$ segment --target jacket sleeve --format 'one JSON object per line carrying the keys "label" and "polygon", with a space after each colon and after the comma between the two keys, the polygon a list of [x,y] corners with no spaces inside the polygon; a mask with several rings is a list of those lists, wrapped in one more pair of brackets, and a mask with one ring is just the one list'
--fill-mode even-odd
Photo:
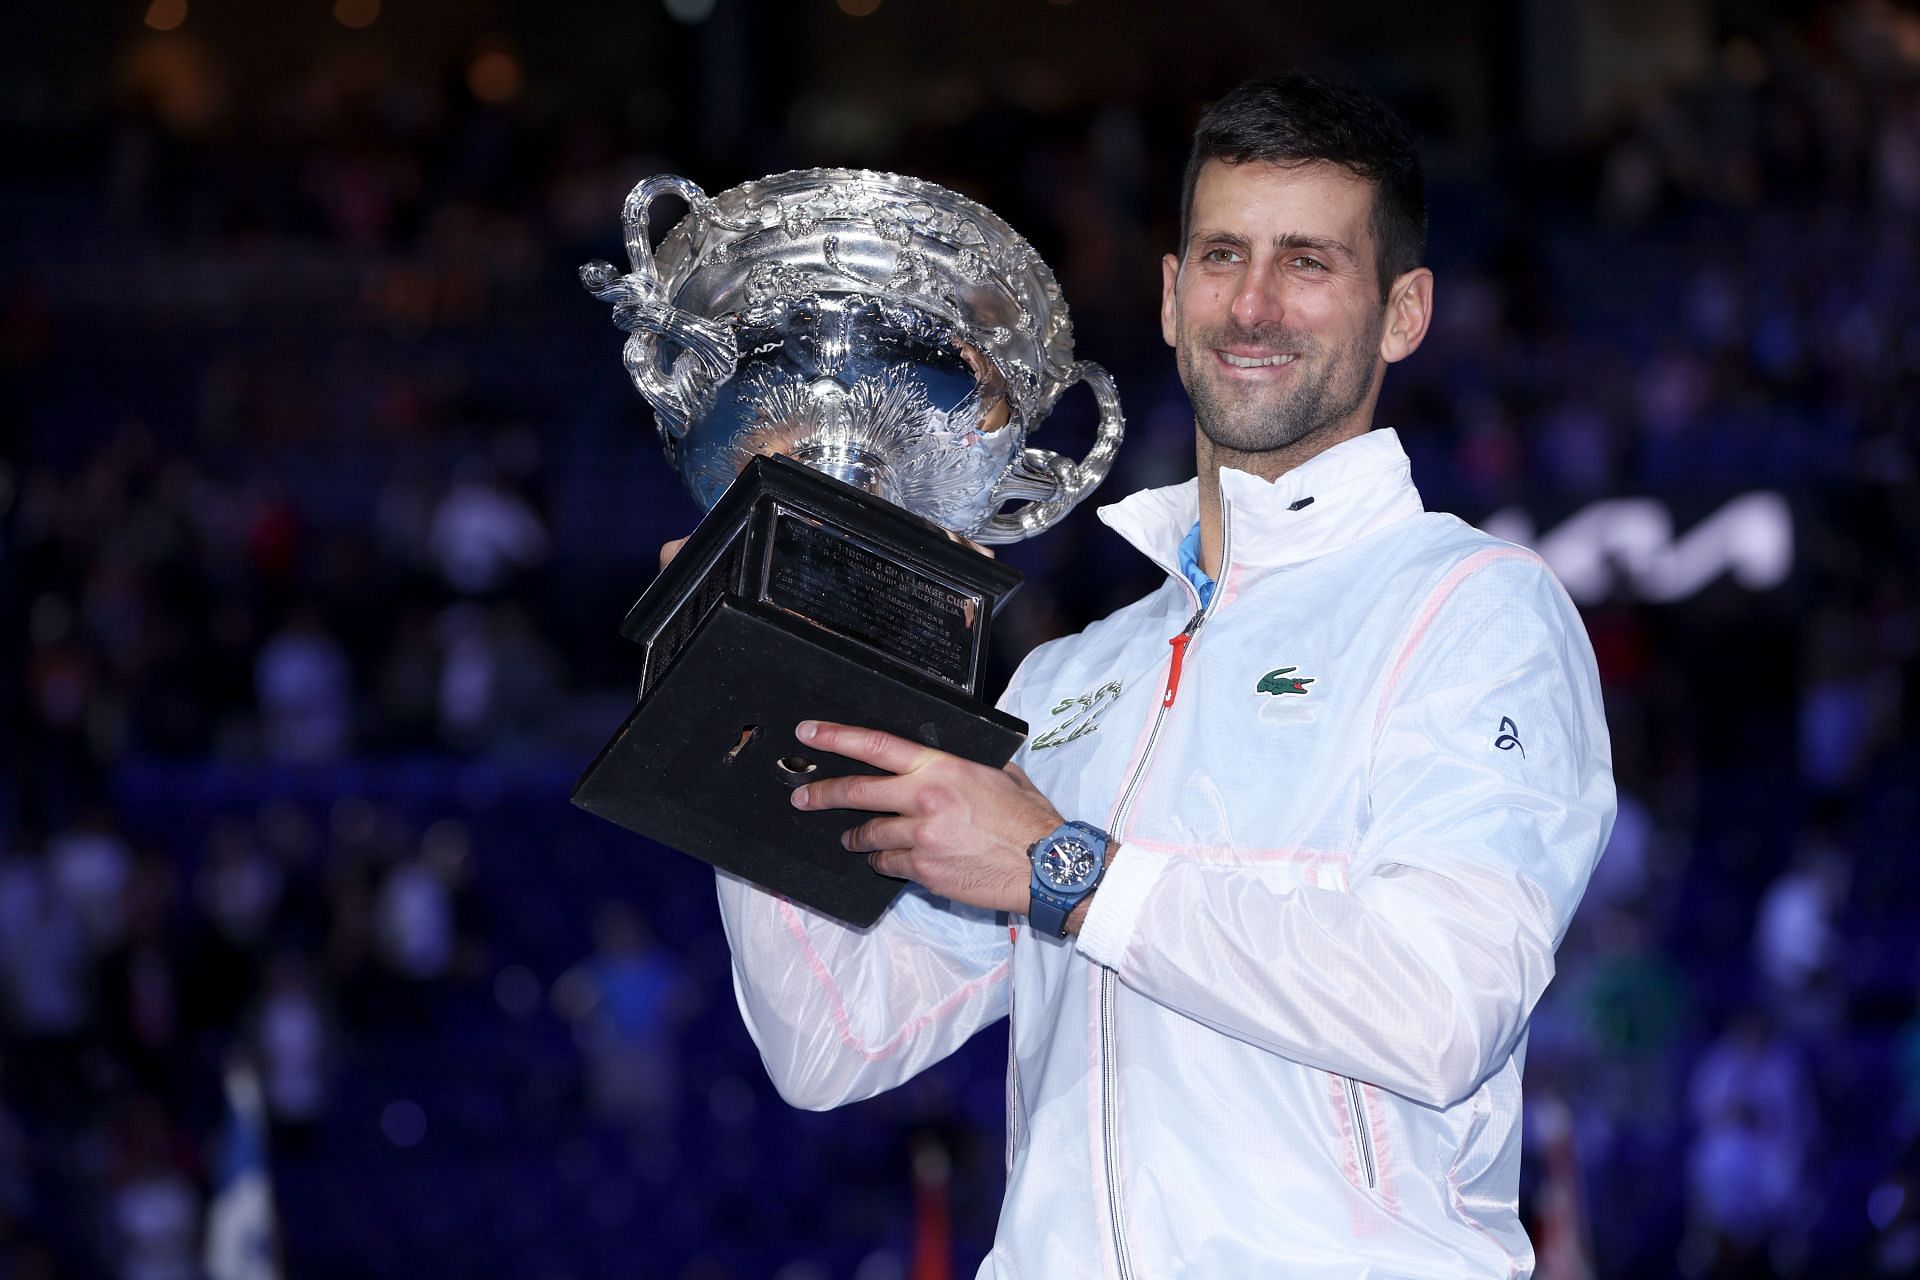
{"label": "jacket sleeve", "polygon": [[[725,873],[718,874],[718,898],[731,953],[735,995],[744,1020],[776,1088],[791,1105],[819,1111],[863,1099],[897,1086],[944,1057],[1008,1011],[1012,938],[998,913],[952,903],[911,883],[874,926],[858,930]],[[1013,702],[1025,671],[1023,666],[1000,701],[1003,708]]]}
{"label": "jacket sleeve", "polygon": [[1574,608],[1541,562],[1513,551],[1476,570],[1413,627],[1370,722],[1351,726],[1367,764],[1368,808],[1343,888],[1277,884],[1253,871],[1158,852],[1129,858],[1124,841],[1091,905],[1077,946],[1140,993],[1218,1030],[1300,1062],[1379,1086],[1428,1105],[1448,1106],[1470,1095],[1513,1051],[1554,969],[1553,957],[1610,831],[1614,810],[1610,752],[1591,649]]}
{"label": "jacket sleeve", "polygon": [[791,1105],[819,1111],[863,1099],[895,1086],[951,1053],[976,1031],[1005,1015],[1011,946],[1008,930],[991,912],[958,906],[910,885],[875,925],[857,930],[723,872],[718,877],[719,902],[731,951],[735,993],[743,1018],[777,1090]]}

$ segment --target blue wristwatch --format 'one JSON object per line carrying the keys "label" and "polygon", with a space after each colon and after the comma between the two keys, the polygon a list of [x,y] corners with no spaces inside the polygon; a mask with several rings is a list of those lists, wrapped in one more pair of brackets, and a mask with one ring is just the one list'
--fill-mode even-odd
{"label": "blue wristwatch", "polygon": [[1066,822],[1028,848],[1032,868],[1029,918],[1032,928],[1052,936],[1065,936],[1068,914],[1096,888],[1104,871],[1110,839],[1109,834],[1085,822]]}

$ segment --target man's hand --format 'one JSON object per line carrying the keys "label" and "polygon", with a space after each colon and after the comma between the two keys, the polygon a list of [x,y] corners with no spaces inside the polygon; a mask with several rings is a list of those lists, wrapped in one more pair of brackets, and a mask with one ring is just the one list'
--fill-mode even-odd
{"label": "man's hand", "polygon": [[850,851],[868,853],[871,866],[882,874],[915,881],[953,901],[995,910],[1024,913],[1030,905],[1028,848],[1062,823],[1059,814],[1016,764],[995,770],[881,731],[807,720],[795,729],[801,742],[886,770],[891,776],[849,776],[813,782],[792,792],[794,806],[807,810],[852,809],[881,813],[847,832],[842,842]]}

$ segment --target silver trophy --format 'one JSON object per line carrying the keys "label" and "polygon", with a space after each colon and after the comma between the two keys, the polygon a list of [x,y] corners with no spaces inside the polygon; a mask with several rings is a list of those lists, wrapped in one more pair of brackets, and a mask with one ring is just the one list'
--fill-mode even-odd
{"label": "silver trophy", "polygon": [[[794,811],[786,792],[813,777],[874,770],[802,747],[791,730],[804,717],[870,725],[997,767],[1012,756],[1027,726],[980,700],[991,619],[1020,582],[1019,574],[964,543],[1009,544],[1055,524],[1105,478],[1125,429],[1117,395],[1103,367],[1073,360],[1067,310],[1054,276],[1027,243],[987,208],[937,185],[899,175],[811,169],[763,178],[710,197],[681,176],[653,176],[632,189],[622,209],[630,271],[593,261],[579,272],[587,289],[614,308],[628,376],[652,408],[667,456],[707,517],[630,612],[622,631],[644,651],[637,706],[573,790],[581,807],[855,924],[871,923],[900,888],[839,847],[845,815]],[[1025,442],[1069,387],[1084,380],[1100,409],[1095,444],[1079,463]],[[687,213],[655,249],[648,233],[652,203],[669,193],[687,203]]]}
{"label": "silver trophy", "polygon": [[[709,197],[694,183],[672,174],[648,178],[633,189],[622,208],[630,272],[596,261],[581,268],[581,280],[629,334],[622,357],[633,383],[653,409],[667,455],[699,505],[710,509],[753,456],[785,455],[983,544],[1013,543],[1053,525],[1105,478],[1125,429],[1118,398],[1105,368],[1073,360],[1069,314],[1054,276],[1027,242],[990,210],[948,189],[906,176],[818,168],[775,175]],[[1080,463],[1025,443],[1068,388],[1084,379],[1097,401],[1101,417],[1094,446]],[[684,199],[689,211],[655,250],[649,245],[649,210],[666,193]]]}

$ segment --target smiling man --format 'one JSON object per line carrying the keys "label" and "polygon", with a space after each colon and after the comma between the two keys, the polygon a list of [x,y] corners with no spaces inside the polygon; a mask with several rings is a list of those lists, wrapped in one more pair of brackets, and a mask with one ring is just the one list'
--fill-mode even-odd
{"label": "smiling man", "polygon": [[1385,370],[1421,345],[1433,307],[1420,165],[1402,124],[1373,98],[1292,74],[1239,87],[1202,116],[1186,173],[1180,251],[1165,258],[1161,323],[1196,412],[1197,479],[1103,508],[1102,518],[1167,572],[1149,597],[1027,657],[1002,701],[1037,730],[1015,764],[995,771],[857,726],[804,724],[802,739],[887,773],[817,782],[793,793],[800,807],[849,810],[848,854],[915,883],[878,924],[856,931],[731,878],[719,885],[742,1011],[776,1085],[797,1106],[828,1108],[896,1086],[1002,1015],[1010,1018],[1008,1185],[997,1237],[981,1277],[1450,1277],[1527,1275],[1533,1255],[1517,1215],[1521,1073],[1527,1021],[1613,818],[1610,756],[1591,651],[1573,607],[1538,557],[1422,507],[1396,436],[1371,424]]}

